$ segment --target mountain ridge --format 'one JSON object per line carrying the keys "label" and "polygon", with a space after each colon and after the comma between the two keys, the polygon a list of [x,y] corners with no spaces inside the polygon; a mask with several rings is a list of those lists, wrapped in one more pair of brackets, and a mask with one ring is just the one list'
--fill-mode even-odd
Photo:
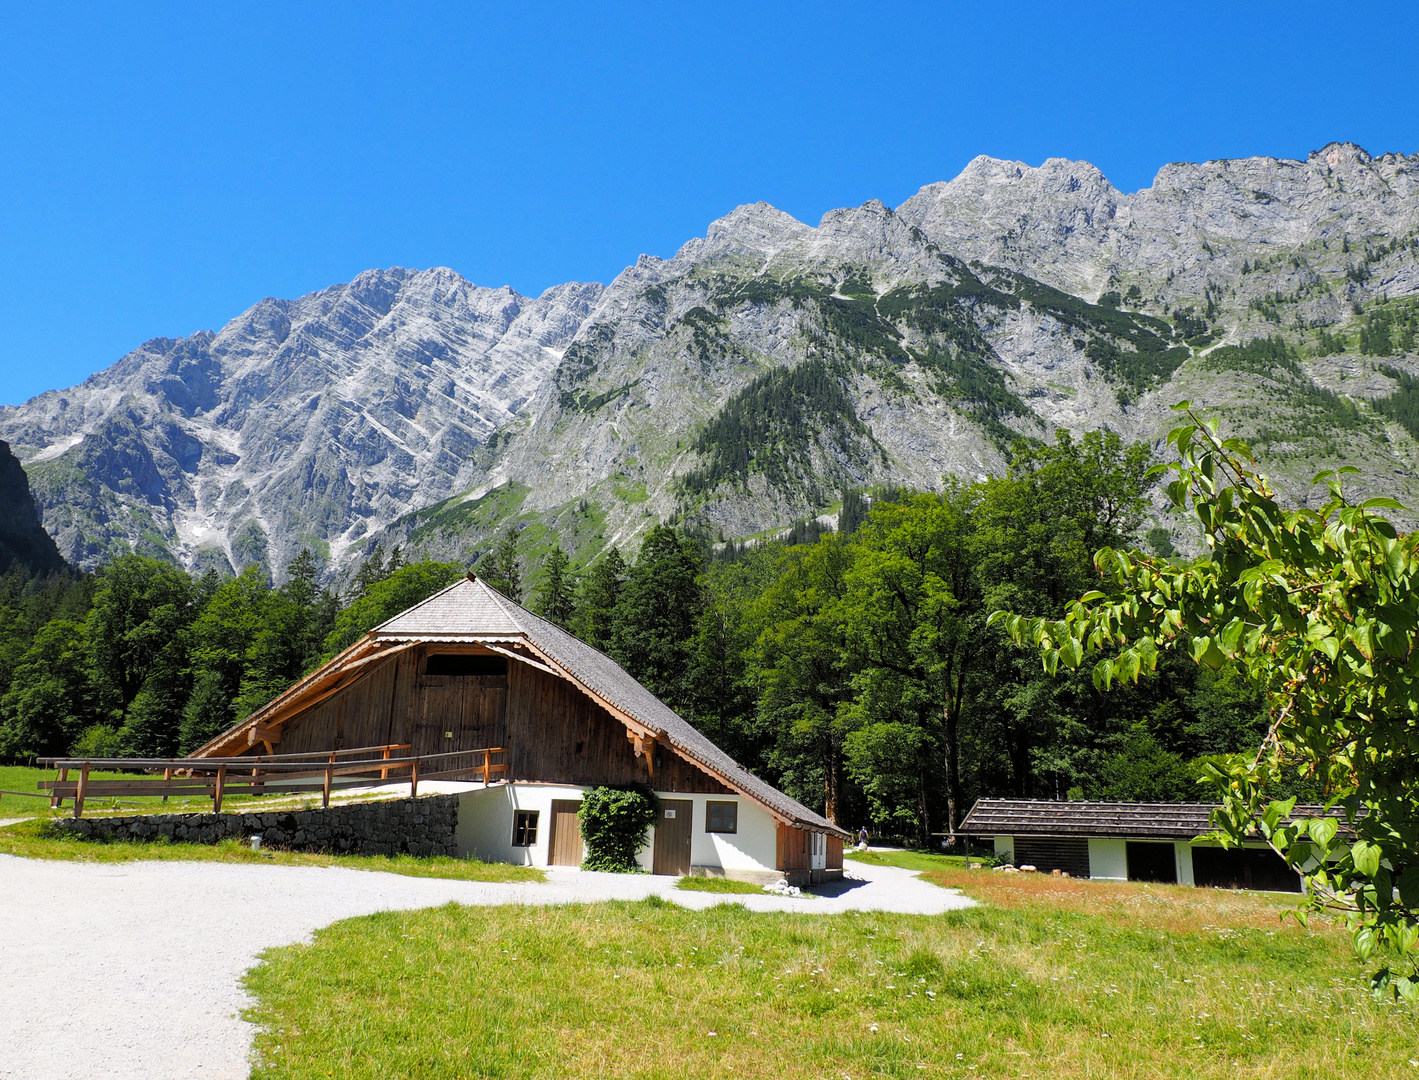
{"label": "mountain ridge", "polygon": [[[1149,188],[1120,193],[1094,165],[1053,157],[1038,167],[979,156],[953,180],[924,186],[894,210],[877,201],[827,212],[813,227],[763,202],[738,206],[665,259],[643,255],[609,284],[565,283],[532,298],[471,284],[449,269],[372,271],[296,300],[263,299],[216,332],[150,341],[78,386],[0,409],[0,435],[20,448],[47,527],[70,560],[90,567],[117,550],[139,549],[227,572],[255,561],[278,573],[306,545],[338,573],[378,540],[453,558],[473,558],[497,529],[526,524],[533,549],[556,536],[589,558],[610,543],[629,544],[652,520],[681,520],[714,538],[746,536],[828,510],[841,487],[891,483],[936,487],[947,472],[973,478],[1004,467],[1011,439],[1101,427],[1156,442],[1174,400],[1202,401],[1264,447],[1290,496],[1302,500],[1308,465],[1342,451],[1390,494],[1407,492],[1419,469],[1419,446],[1401,424],[1367,404],[1401,391],[1393,372],[1414,371],[1411,298],[1419,294],[1419,155],[1370,155],[1354,144],[1332,143],[1301,160],[1258,158],[1164,165]],[[1262,371],[1226,349],[1274,335],[1296,356]]]}

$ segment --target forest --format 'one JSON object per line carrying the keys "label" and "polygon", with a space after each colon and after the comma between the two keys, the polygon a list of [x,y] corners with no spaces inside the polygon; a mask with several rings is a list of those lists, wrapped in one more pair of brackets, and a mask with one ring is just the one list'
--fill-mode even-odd
{"label": "forest", "polygon": [[[845,491],[837,529],[801,524],[780,539],[749,545],[715,544],[663,524],[646,532],[632,561],[612,547],[578,574],[557,546],[530,572],[516,532],[507,532],[473,569],[492,585],[607,653],[747,767],[843,825],[923,843],[952,831],[978,796],[1189,801],[1212,799],[1197,781],[1209,759],[1257,746],[1266,729],[1262,692],[1234,666],[1213,671],[1172,653],[1136,684],[1101,695],[1086,671],[1046,675],[1036,651],[1016,647],[986,620],[995,609],[1052,616],[1095,585],[1094,552],[1101,547],[1136,547],[1149,503],[1149,450],[1106,431],[1076,439],[1061,431],[1052,445],[1019,445],[1005,475],[973,483],[949,480],[942,492]],[[0,579],[0,760],[23,763],[38,755],[165,756],[190,752],[383,621],[456,579],[467,567],[414,561],[376,549],[342,590],[321,585],[317,559],[304,553],[276,588],[256,566],[225,580],[131,554],[89,575],[29,576],[17,567]],[[1162,529],[1146,538],[1158,556],[1173,554]],[[1313,795],[1299,779],[1290,794]]]}

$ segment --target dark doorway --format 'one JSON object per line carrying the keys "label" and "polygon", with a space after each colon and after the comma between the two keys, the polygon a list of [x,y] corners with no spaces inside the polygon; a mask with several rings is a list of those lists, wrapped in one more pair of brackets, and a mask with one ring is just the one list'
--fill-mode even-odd
{"label": "dark doorway", "polygon": [[1219,847],[1202,847],[1194,846],[1192,852],[1195,885],[1202,887],[1232,888],[1287,892],[1301,892],[1300,876],[1278,855],[1268,848],[1236,848],[1225,850]]}
{"label": "dark doorway", "polygon": [[684,875],[690,872],[693,801],[660,799],[660,815],[656,822],[654,837],[652,872],[657,875]]}
{"label": "dark doorway", "polygon": [[1074,877],[1090,877],[1090,865],[1087,839],[1056,837],[1016,837],[1014,844],[1015,866],[1033,865],[1043,874],[1058,870]]}
{"label": "dark doorway", "polygon": [[1126,844],[1128,880],[1135,881],[1166,883],[1177,883],[1176,857],[1174,844],[1169,842],[1130,842]]}

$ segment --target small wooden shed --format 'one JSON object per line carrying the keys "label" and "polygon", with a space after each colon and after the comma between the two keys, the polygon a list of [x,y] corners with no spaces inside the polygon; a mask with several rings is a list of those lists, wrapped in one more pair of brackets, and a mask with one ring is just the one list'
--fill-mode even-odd
{"label": "small wooden shed", "polygon": [[607,656],[469,576],[388,621],[243,721],[204,745],[194,756],[250,756],[408,743],[414,755],[500,747],[498,783],[465,785],[459,799],[459,851],[485,859],[537,865],[577,865],[582,857],[575,810],[588,787],[606,784],[648,783],[662,799],[661,816],[641,860],[646,869],[665,874],[719,874],[757,881],[787,877],[792,884],[841,876],[843,843],[848,834],[739,765]]}
{"label": "small wooden shed", "polygon": [[[1228,849],[1202,838],[1210,832],[1214,804],[981,799],[976,802],[959,829],[965,835],[992,839],[996,852],[1017,866],[1033,866],[1041,872],[1059,871],[1077,877],[1293,892],[1301,890],[1301,876],[1260,840]],[[1336,816],[1321,806],[1296,806],[1293,817]]]}

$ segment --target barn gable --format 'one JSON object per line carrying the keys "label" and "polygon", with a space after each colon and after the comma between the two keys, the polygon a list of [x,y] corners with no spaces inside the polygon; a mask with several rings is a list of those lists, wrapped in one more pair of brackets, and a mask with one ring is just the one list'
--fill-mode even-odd
{"label": "barn gable", "polygon": [[196,752],[195,756],[233,756],[279,750],[284,753],[408,742],[416,755],[490,745],[507,747],[509,779],[568,784],[651,782],[658,791],[738,794],[764,806],[783,826],[845,836],[841,829],[745,770],[604,654],[504,597],[472,574],[372,630],[365,638]]}

